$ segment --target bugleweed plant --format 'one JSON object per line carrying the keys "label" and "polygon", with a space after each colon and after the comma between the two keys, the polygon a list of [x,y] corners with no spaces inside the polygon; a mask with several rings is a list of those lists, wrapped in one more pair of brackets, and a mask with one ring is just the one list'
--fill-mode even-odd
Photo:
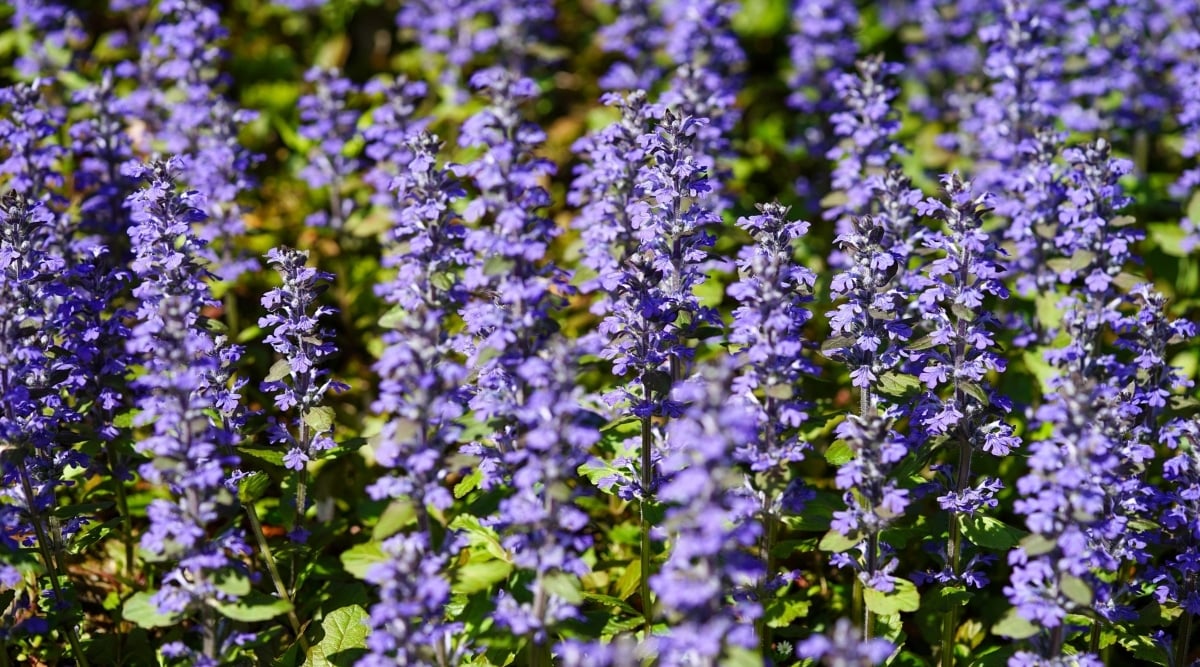
{"label": "bugleweed plant", "polygon": [[108,0],[18,0],[0,6],[0,666],[129,665],[667,667],[798,665],[920,667],[1200,666],[1200,255],[1200,5],[1192,1],[975,0],[875,3],[816,0]]}

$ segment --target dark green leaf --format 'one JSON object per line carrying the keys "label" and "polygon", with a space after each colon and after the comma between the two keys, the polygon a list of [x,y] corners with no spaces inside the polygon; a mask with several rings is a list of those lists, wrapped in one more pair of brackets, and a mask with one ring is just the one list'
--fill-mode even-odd
{"label": "dark green leaf", "polygon": [[356,605],[335,609],[322,619],[323,637],[319,643],[313,646],[304,665],[308,667],[350,667],[366,652],[366,640],[368,633],[369,614],[363,607]]}
{"label": "dark green leaf", "polygon": [[494,585],[506,579],[512,571],[512,565],[506,561],[498,560],[486,560],[475,562],[469,562],[457,569],[458,575],[452,587],[453,592],[464,594],[469,594],[490,589]]}
{"label": "dark green leaf", "polygon": [[231,603],[217,603],[215,606],[218,612],[224,616],[233,620],[250,623],[270,620],[291,610],[291,604],[285,600],[269,596],[259,592],[252,592]]}
{"label": "dark green leaf", "polygon": [[238,496],[241,503],[248,505],[252,504],[262,497],[266,492],[270,485],[271,480],[267,474],[260,471],[256,471],[238,480]]}
{"label": "dark green leaf", "polygon": [[830,530],[821,540],[818,547],[823,551],[835,553],[845,552],[859,545],[862,541],[862,537],[856,533],[848,537],[843,535],[835,530]]}
{"label": "dark green leaf", "polygon": [[268,374],[265,379],[266,382],[278,382],[290,376],[292,371],[288,359],[280,359],[274,363],[270,369]]}
{"label": "dark green leaf", "polygon": [[1007,550],[1016,546],[1028,533],[1006,524],[994,518],[978,513],[974,515],[959,515],[959,523],[964,537],[977,546],[995,550]]}
{"label": "dark green leaf", "polygon": [[385,561],[389,558],[378,542],[373,541],[356,545],[345,551],[340,555],[340,559],[346,572],[359,579],[365,579],[368,569],[377,563]]}
{"label": "dark green leaf", "polygon": [[992,633],[997,635],[1014,639],[1026,639],[1039,633],[1039,626],[1019,616],[1016,609],[1009,609],[1005,614],[992,628]]}
{"label": "dark green leaf", "polygon": [[168,627],[176,624],[180,617],[176,615],[161,614],[152,600],[152,592],[138,592],[126,600],[122,608],[122,618],[144,628]]}
{"label": "dark green leaf", "polygon": [[864,588],[864,603],[870,611],[881,616],[889,616],[903,612],[914,612],[920,607],[920,595],[913,583],[907,579],[897,578],[895,582],[895,589],[889,593],[884,593],[872,588]]}
{"label": "dark green leaf", "polygon": [[323,433],[329,431],[333,426],[335,414],[333,408],[326,406],[317,406],[310,409],[304,416],[304,422],[309,426],[317,433]]}

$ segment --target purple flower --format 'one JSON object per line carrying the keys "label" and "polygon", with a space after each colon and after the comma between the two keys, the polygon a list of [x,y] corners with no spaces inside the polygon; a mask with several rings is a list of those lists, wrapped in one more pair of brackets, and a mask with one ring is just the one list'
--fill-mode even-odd
{"label": "purple flower", "polygon": [[337,70],[313,68],[304,77],[312,86],[312,92],[301,97],[299,104],[300,121],[299,136],[313,143],[308,154],[308,163],[299,173],[312,189],[326,189],[328,196],[328,210],[313,212],[305,222],[310,225],[341,230],[353,211],[354,201],[345,190],[347,182],[361,165],[361,160],[350,147],[351,142],[358,134],[357,125],[360,112],[350,106],[350,98],[358,92],[354,83],[340,75]]}
{"label": "purple flower", "polygon": [[[226,385],[215,386],[210,378],[227,373],[237,354],[223,339],[210,334],[199,311],[214,301],[204,280],[207,274],[197,262],[197,250],[203,246],[190,227],[204,219],[203,200],[194,192],[178,190],[176,183],[179,160],[156,163],[133,172],[146,180],[146,185],[127,200],[134,225],[129,229],[135,255],[133,269],[140,281],[133,293],[140,301],[127,349],[145,369],[131,384],[138,393],[136,426],[147,427],[146,434],[135,442],[135,450],[151,459],[138,470],[146,481],[166,487],[171,495],[153,500],[147,510],[151,523],[140,539],[146,551],[175,562],[153,599],[163,614],[191,614],[216,601],[232,601],[235,596],[217,586],[217,578],[239,571],[249,551],[236,529],[209,537],[206,529],[235,507],[224,485],[237,460],[229,446],[233,439],[226,420],[212,415],[230,411]],[[220,647],[214,622],[203,622],[205,659],[215,660]]]}
{"label": "purple flower", "polygon": [[514,76],[526,74],[532,61],[537,58],[536,46],[550,29],[554,16],[554,5],[546,0],[416,0],[403,4],[395,19],[400,27],[414,32],[424,51],[444,57],[446,66],[439,67],[441,82],[451,87],[458,102],[466,96],[462,83],[469,66],[479,61],[506,69]]}
{"label": "purple flower", "polygon": [[[713,240],[706,227],[720,220],[701,196],[710,190],[706,171],[695,160],[692,149],[695,133],[704,122],[667,112],[653,132],[641,136],[637,142],[645,153],[646,162],[639,171],[636,191],[642,196],[628,206],[636,246],[615,275],[605,278],[605,287],[613,292],[612,308],[601,324],[598,332],[608,339],[602,355],[613,360],[613,372],[619,376],[631,376],[631,381],[613,393],[613,401],[626,400],[631,412],[649,424],[652,415],[674,416],[679,408],[670,396],[671,384],[685,375],[685,369],[693,354],[687,340],[700,326],[717,322],[714,311],[701,305],[694,289],[706,279],[701,265]],[[643,471],[642,487],[654,477],[651,469]],[[653,487],[640,489],[639,494],[652,494]],[[631,479],[621,484],[628,491]],[[643,464],[650,458],[648,453],[643,456]]]}
{"label": "purple flower", "polygon": [[729,370],[716,369],[676,386],[674,400],[688,406],[680,417],[667,424],[666,449],[661,466],[663,479],[657,498],[666,506],[665,521],[658,529],[669,536],[671,549],[659,572],[650,577],[650,585],[657,597],[660,614],[668,621],[668,633],[654,638],[659,660],[666,666],[718,662],[728,647],[754,648],[758,642],[752,623],[764,613],[759,602],[738,593],[755,587],[765,574],[763,562],[751,553],[762,536],[757,500],[744,490],[745,474],[730,464],[735,446],[758,437],[758,419],[742,400],[728,400]]}
{"label": "purple flower", "polygon": [[[972,453],[977,449],[1003,457],[1020,442],[1003,416],[1010,408],[1009,401],[992,390],[987,375],[1004,371],[1006,364],[995,340],[999,323],[984,299],[1006,299],[1010,294],[1002,282],[1001,251],[990,236],[982,230],[987,196],[972,196],[971,185],[952,173],[941,178],[949,203],[930,198],[920,205],[922,212],[941,222],[944,229],[926,235],[923,244],[934,252],[924,265],[922,276],[914,284],[920,291],[916,301],[922,313],[921,325],[929,331],[928,338],[914,345],[913,364],[923,368],[920,375],[927,388],[916,404],[912,417],[929,438],[945,435],[965,450],[958,457],[958,466],[964,467],[942,502],[943,509],[958,508],[970,514],[992,503],[989,494],[999,481],[987,479],[975,486],[970,477]],[[957,539],[952,537],[952,567],[957,568]],[[966,502],[978,500],[978,506]]]}
{"label": "purple flower", "polygon": [[864,641],[859,638],[859,634],[848,619],[842,618],[837,621],[832,633],[813,635],[798,644],[796,648],[796,655],[801,658],[813,660],[828,667],[871,667],[880,664],[890,656],[894,650],[893,644],[885,639],[877,638]]}
{"label": "purple flower", "polygon": [[860,412],[866,414],[883,400],[876,390],[876,384],[885,373],[897,371],[905,355],[901,345],[911,337],[912,329],[906,317],[908,297],[906,287],[895,279],[908,258],[888,245],[887,229],[872,217],[851,218],[852,230],[837,237],[836,241],[846,255],[847,267],[832,278],[831,289],[833,298],[846,300],[827,313],[833,338],[823,345],[823,350],[829,357],[844,363],[849,367],[853,386],[860,389]]}
{"label": "purple flower", "polygon": [[292,412],[295,416],[292,420],[274,423],[270,431],[270,441],[288,448],[288,452],[284,459],[286,467],[300,472],[295,505],[302,524],[305,511],[305,463],[319,457],[323,451],[332,448],[333,417],[331,408],[321,405],[327,393],[345,390],[347,385],[330,379],[325,362],[336,350],[331,331],[320,327],[321,318],[335,313],[331,307],[317,305],[317,298],[334,276],[307,265],[308,253],[285,247],[269,250],[266,258],[282,277],[282,285],[265,293],[261,301],[268,314],[258,320],[259,326],[270,332],[264,339],[281,357],[261,386],[264,391],[275,394],[275,406],[282,413]]}
{"label": "purple flower", "polygon": [[[886,62],[879,55],[857,61],[857,73],[843,73],[834,78],[834,85],[839,103],[837,111],[830,116],[835,136],[840,137],[840,143],[828,149],[825,156],[835,161],[831,184],[834,192],[842,196],[844,202],[828,208],[823,216],[836,221],[838,234],[847,234],[851,227],[851,217],[872,214],[896,204],[879,195],[889,192],[880,177],[896,168],[896,155],[902,150],[893,138],[899,129],[899,117],[892,104],[899,92],[887,81],[902,70],[899,65]],[[915,202],[903,192],[910,189],[906,187],[899,193],[901,203],[910,206]],[[904,236],[904,229],[890,229],[901,240]]]}
{"label": "purple flower", "polygon": [[642,136],[652,132],[654,124],[662,117],[662,107],[646,103],[645,92],[637,91],[623,97],[607,93],[601,100],[608,105],[617,107],[621,115],[619,119],[596,132],[584,136],[574,144],[573,150],[582,157],[575,171],[567,203],[581,208],[572,225],[579,230],[583,243],[581,264],[595,273],[595,277],[583,283],[583,291],[598,293],[591,311],[599,315],[607,314],[612,306],[612,298],[607,293],[621,277],[621,265],[636,251],[636,239],[630,207],[642,194],[639,178],[647,157],[639,141]]}
{"label": "purple flower", "polygon": [[729,287],[728,293],[741,304],[735,310],[729,341],[737,346],[740,370],[733,387],[760,417],[760,436],[737,449],[738,458],[755,472],[778,471],[787,463],[801,460],[807,444],[800,439],[796,431],[807,417],[804,402],[795,394],[803,375],[816,375],[819,369],[803,353],[809,345],[802,335],[802,329],[812,315],[805,305],[811,301],[816,274],[793,261],[795,246],[809,226],[807,222],[787,220],[788,209],[780,204],[759,205],[760,215],[739,219],[738,225],[754,236],[755,243],[743,249],[739,256],[738,265],[743,278]]}

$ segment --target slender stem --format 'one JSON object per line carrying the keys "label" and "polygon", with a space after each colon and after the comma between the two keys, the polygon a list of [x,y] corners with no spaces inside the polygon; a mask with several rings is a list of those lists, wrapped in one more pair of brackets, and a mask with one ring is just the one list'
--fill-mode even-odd
{"label": "slender stem", "polygon": [[134,582],[135,572],[135,564],[133,536],[133,526],[132,517],[129,510],[127,495],[124,482],[120,477],[120,467],[113,457],[117,454],[110,449],[110,471],[116,487],[116,493],[118,504],[118,510],[122,519],[122,539],[124,544],[125,566],[125,575],[129,583]]}
{"label": "slender stem", "polygon": [[[303,465],[297,473],[296,500],[296,510],[292,522],[291,529],[292,533],[303,524],[307,500],[307,466]],[[304,420],[307,412],[307,408],[300,412],[299,439],[300,446],[305,453],[310,450],[309,443],[308,426]],[[295,551],[291,557],[291,573],[290,590],[293,596],[297,591],[299,568]]]}
{"label": "slender stem", "polygon": [[[872,531],[868,537],[867,543],[866,566],[866,570],[869,574],[873,575],[878,568],[879,542],[879,531]],[[870,610],[865,603],[865,586],[862,594],[864,595],[863,610],[864,625],[863,629],[864,639],[869,640],[873,637],[874,633],[875,616]]]}
{"label": "slender stem", "polygon": [[215,623],[212,608],[207,604],[202,607],[201,613],[202,617],[202,629],[203,637],[202,646],[203,654],[211,660],[215,661],[217,658],[217,643]]}
{"label": "slender stem", "polygon": [[1089,641],[1089,652],[1098,655],[1101,631],[1101,621],[1097,619],[1093,621],[1091,629]]}
{"label": "slender stem", "polygon": [[[216,661],[218,648],[216,620],[213,614],[214,610],[210,604],[203,604],[201,608],[201,620],[203,639],[203,652],[205,656],[212,660]],[[195,487],[187,487],[184,494],[184,499],[187,504],[188,512],[192,518],[196,519],[201,516],[200,508],[202,503],[198,491]],[[192,443],[190,427],[185,425],[181,440],[185,443]],[[196,575],[202,584],[207,578],[206,573],[201,568]]]}
{"label": "slender stem", "polygon": [[953,604],[944,617],[942,632],[942,641],[940,651],[940,664],[944,667],[953,667],[955,659],[954,653],[956,613]]}
{"label": "slender stem", "polygon": [[851,614],[853,618],[863,618],[865,627],[866,622],[864,596],[865,588],[860,578],[856,576],[853,579],[853,587],[851,599]]}
{"label": "slender stem", "polygon": [[1066,627],[1065,623],[1061,623],[1053,629],[1051,633],[1050,654],[1048,657],[1054,658],[1061,657],[1066,637]]}
{"label": "slender stem", "polygon": [[[533,609],[534,616],[538,619],[539,627],[546,628],[546,620],[547,606],[549,602],[544,582],[544,569],[539,564],[535,582],[536,592]],[[549,667],[553,664],[548,641],[544,643],[537,642],[535,633],[531,631],[529,640],[530,650],[530,667]],[[542,487],[544,516],[551,517],[555,515],[555,506],[551,485],[548,481]],[[548,546],[552,549],[555,545],[554,532],[549,530],[550,537]]]}
{"label": "slender stem", "polygon": [[[50,577],[56,605],[66,605],[66,600],[59,579],[59,570],[56,560],[53,556],[48,534],[37,509],[33,488],[24,463],[19,466],[19,473],[31,521],[34,527],[38,547],[41,557]],[[74,625],[67,623],[62,628],[67,637],[78,665],[82,667],[87,667],[88,663],[76,633]]]}
{"label": "slender stem", "polygon": [[252,502],[245,505],[245,509],[250,521],[251,527],[278,595],[292,606],[288,612],[288,618],[298,642],[306,654],[309,652],[309,645],[302,631],[302,626],[296,613],[294,603],[280,575],[257,514],[254,504]]}
{"label": "slender stem", "polygon": [[[766,600],[769,593],[768,586],[775,574],[775,563],[773,553],[777,527],[774,515],[768,507],[768,501],[764,494],[763,506],[764,534],[762,559],[766,566],[765,574],[759,585],[759,602],[765,606]],[[772,645],[771,627],[767,624],[765,614],[759,620],[760,649],[764,659],[769,659]]]}
{"label": "slender stem", "polygon": [[[1188,658],[1191,641],[1191,635],[1193,630],[1194,618],[1191,613],[1185,613],[1181,621],[1181,627],[1179,631],[1175,651],[1174,667],[1185,667],[1189,664]],[[1188,575],[1187,593],[1182,597],[1185,599],[1190,596],[1195,584],[1195,575]]]}
{"label": "slender stem", "polygon": [[640,591],[642,602],[645,634],[647,639],[650,637],[653,620],[653,611],[650,596],[649,580],[651,569],[651,547],[650,526],[646,511],[647,505],[651,500],[651,489],[653,481],[652,456],[652,426],[650,416],[642,417],[641,474],[642,497],[639,504],[641,566]]}

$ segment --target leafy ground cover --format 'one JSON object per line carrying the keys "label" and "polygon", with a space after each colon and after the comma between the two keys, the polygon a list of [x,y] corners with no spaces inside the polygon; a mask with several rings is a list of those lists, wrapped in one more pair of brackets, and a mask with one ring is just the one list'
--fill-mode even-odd
{"label": "leafy ground cover", "polygon": [[1200,5],[1162,0],[883,2],[748,0],[286,0],[18,1],[0,16],[0,390],[0,665],[793,665],[1197,665],[1193,626],[1200,609],[1200,431],[1196,395],[1200,228]]}

